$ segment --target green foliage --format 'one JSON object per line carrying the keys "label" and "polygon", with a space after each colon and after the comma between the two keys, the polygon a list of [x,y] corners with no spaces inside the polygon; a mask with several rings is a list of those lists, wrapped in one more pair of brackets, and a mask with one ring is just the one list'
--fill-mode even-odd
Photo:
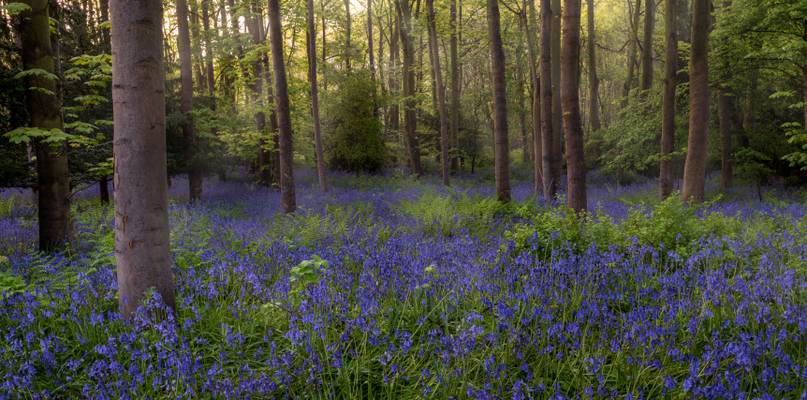
{"label": "green foliage", "polygon": [[15,144],[28,143],[32,140],[36,140],[41,143],[56,144],[66,142],[75,145],[79,145],[87,142],[81,137],[69,134],[62,130],[55,128],[47,129],[35,127],[18,127],[11,131],[3,134],[10,142]]}
{"label": "green foliage", "polygon": [[470,196],[464,193],[459,193],[452,195],[445,195],[432,192],[428,192],[413,200],[405,200],[400,202],[397,207],[404,214],[414,218],[425,232],[434,235],[450,236],[465,231],[480,237],[495,231],[499,219],[504,219],[520,214],[528,213],[529,206],[525,205],[520,206],[508,203],[503,203],[493,198],[477,196]]}
{"label": "green foliage", "polygon": [[330,134],[329,147],[330,163],[333,168],[354,172],[378,172],[384,167],[386,156],[386,147],[381,135],[381,124],[376,113],[377,107],[375,89],[373,81],[365,70],[345,74],[339,81],[339,89],[334,98],[326,106],[326,118],[323,122]]}
{"label": "green foliage", "polygon": [[325,271],[329,266],[329,262],[315,255],[310,259],[302,261],[290,270],[290,284],[291,288],[289,294],[293,308],[299,306],[303,292],[310,285],[315,284],[320,282]]}
{"label": "green foliage", "polygon": [[18,2],[9,2],[2,7],[12,16],[18,15],[24,12],[31,10],[30,6],[24,3]]}

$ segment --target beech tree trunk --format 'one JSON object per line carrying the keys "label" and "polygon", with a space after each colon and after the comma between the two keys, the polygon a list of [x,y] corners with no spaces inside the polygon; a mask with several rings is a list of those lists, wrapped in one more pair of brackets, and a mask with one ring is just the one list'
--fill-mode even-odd
{"label": "beech tree trunk", "polygon": [[314,20],[314,7],[313,0],[307,0],[307,43],[308,65],[308,76],[310,85],[311,108],[313,127],[317,172],[320,189],[323,193],[328,191],[325,172],[324,154],[321,136],[321,129],[317,81],[317,73],[316,34]]}
{"label": "beech tree trunk", "polygon": [[677,37],[677,0],[666,0],[665,7],[665,40],[666,44],[665,59],[665,73],[663,93],[661,145],[660,174],[660,190],[661,198],[665,199],[673,192],[673,164],[670,156],[674,150],[675,134],[675,94],[677,83],[677,68],[678,60]]}
{"label": "beech tree trunk", "polygon": [[494,112],[494,162],[496,190],[499,201],[506,202],[510,201],[509,168],[509,153],[506,93],[505,68],[505,56],[503,48],[500,27],[500,18],[498,4],[498,0],[487,0],[487,9],[488,31],[490,46],[492,89]]}
{"label": "beech tree trunk", "polygon": [[[264,65],[264,56],[259,57],[255,57],[252,63],[252,72],[250,77],[250,81],[251,102],[256,106],[256,110],[253,115],[253,119],[257,130],[260,136],[260,147],[258,155],[258,180],[261,184],[269,185],[272,179],[271,174],[272,161],[271,152],[267,151],[266,116],[264,111],[263,90],[263,85],[266,75],[263,67],[269,67]],[[247,28],[251,35],[253,44],[258,46],[264,43],[266,36],[263,27],[263,18],[262,11],[257,1],[252,1],[250,7],[250,13],[246,22]],[[267,86],[272,84],[267,82]]]}
{"label": "beech tree trunk", "polygon": [[213,107],[215,110],[215,77],[213,59],[213,52],[211,40],[213,33],[210,28],[210,0],[202,0],[201,7],[202,5],[202,18],[204,33],[205,55],[205,63],[207,86],[208,92],[213,102]]}
{"label": "beech tree trunk", "polygon": [[449,134],[448,119],[445,100],[445,89],[442,79],[442,73],[439,52],[435,19],[434,0],[426,0],[428,24],[428,32],[431,51],[431,61],[433,73],[436,85],[435,89],[436,93],[437,108],[440,124],[441,176],[443,185],[449,186]]}
{"label": "beech tree trunk", "polygon": [[150,289],[154,288],[167,306],[173,309],[175,305],[169,246],[165,120],[164,71],[162,44],[162,0],[145,0],[134,2],[127,0],[110,0],[113,84],[112,88],[115,138],[113,144],[116,161],[115,176],[115,251],[120,304],[122,313],[128,318],[137,309]]}
{"label": "beech tree trunk", "polygon": [[459,158],[456,153],[458,146],[460,115],[460,81],[459,66],[458,43],[457,0],[450,0],[449,10],[450,12],[450,25],[451,29],[450,38],[451,99],[451,110],[450,137],[453,151],[451,155],[451,168],[455,171],[459,169]]}
{"label": "beech tree trunk", "polygon": [[[65,144],[51,144],[37,141],[34,145],[37,159],[37,184],[38,206],[39,249],[47,252],[57,250],[67,241],[70,231],[69,208],[69,185],[67,148]],[[40,69],[52,74],[56,72],[50,31],[48,5],[48,0],[27,0],[28,10],[22,13],[20,20],[20,39],[22,44],[21,55],[24,70]],[[29,126],[33,128],[62,130],[63,126],[61,104],[56,80],[38,75],[27,76],[26,83],[25,105],[29,118]]]}
{"label": "beech tree trunk", "polygon": [[588,38],[587,54],[588,66],[589,90],[589,117],[591,132],[597,132],[601,127],[599,104],[599,79],[597,74],[596,55],[596,36],[594,18],[594,0],[587,0],[588,12],[587,18]]}
{"label": "beech tree trunk", "polygon": [[396,0],[397,4],[400,21],[400,36],[403,47],[403,80],[404,112],[405,135],[407,148],[409,155],[409,160],[411,173],[416,176],[420,176],[422,172],[420,160],[420,153],[417,135],[416,101],[415,97],[416,93],[415,70],[415,53],[412,33],[411,18],[411,12],[408,0]]}
{"label": "beech tree trunk", "polygon": [[351,61],[352,47],[351,40],[352,28],[351,30],[352,20],[350,10],[350,0],[344,0],[344,5],[346,14],[345,29],[345,40],[344,61],[346,70],[349,71],[351,70]]}
{"label": "beech tree trunk", "polygon": [[[98,180],[99,188],[99,197],[101,204],[108,205],[110,200],[109,185],[109,176],[103,176]],[[100,12],[99,23],[107,22],[109,19],[109,0],[101,0],[99,3]],[[100,29],[102,37],[103,52],[111,54],[109,30],[107,29]],[[114,137],[114,132],[112,132],[111,137]]]}
{"label": "beech tree trunk", "polygon": [[721,141],[721,176],[720,183],[721,191],[725,193],[732,183],[732,134],[734,130],[735,110],[734,97],[723,88],[718,90],[718,113],[719,129]]}
{"label": "beech tree trunk", "polygon": [[[561,9],[561,0],[551,0],[552,16],[551,29],[552,27],[551,42],[551,69],[552,107],[552,113],[551,118],[553,118],[552,129],[553,133],[552,148],[554,155],[552,158],[552,179],[556,182],[560,182],[562,173],[563,147],[563,127],[561,99]],[[544,146],[544,151],[550,150]]]}
{"label": "beech tree trunk", "polygon": [[540,83],[541,113],[541,132],[543,176],[543,191],[544,197],[547,202],[551,201],[555,196],[558,182],[552,171],[556,163],[554,159],[560,155],[553,151],[555,138],[553,126],[554,122],[553,113],[552,72],[552,53],[551,49],[553,12],[549,0],[541,0],[541,26],[540,45],[541,49],[540,60]]}
{"label": "beech tree trunk", "polygon": [[641,90],[644,92],[648,91],[652,86],[653,74],[653,54],[652,43],[655,21],[655,0],[646,0],[645,11],[644,28],[642,52],[642,65]]}
{"label": "beech tree trunk", "polygon": [[585,180],[586,175],[584,159],[583,136],[580,113],[579,98],[579,78],[580,14],[581,4],[580,0],[565,0],[563,10],[563,27],[562,31],[563,43],[561,55],[561,93],[563,109],[564,131],[566,146],[567,176],[567,196],[568,206],[577,212],[585,212],[587,204]]}
{"label": "beech tree trunk", "polygon": [[704,200],[707,153],[707,144],[709,113],[708,62],[708,41],[710,17],[710,0],[693,0],[692,29],[692,41],[689,67],[690,83],[690,109],[687,154],[685,165],[682,195],[684,200],[698,203]]}
{"label": "beech tree trunk", "polygon": [[623,91],[623,108],[627,103],[627,99],[631,89],[633,88],[635,83],[636,67],[636,55],[638,51],[638,26],[640,21],[641,5],[641,0],[635,0],[635,7],[631,4],[630,0],[627,0],[627,7],[630,14],[630,37],[628,46],[627,63],[628,70],[624,88]]}
{"label": "beech tree trunk", "polygon": [[195,131],[191,113],[193,108],[193,83],[191,53],[188,19],[188,9],[186,0],[176,0],[176,14],[178,26],[178,47],[180,58],[181,92],[180,111],[184,116],[184,122],[182,126],[183,136],[185,140],[184,159],[188,170],[189,200],[192,203],[200,199],[202,190],[202,180],[196,164],[195,155],[195,148],[197,147]]}
{"label": "beech tree trunk", "polygon": [[375,65],[373,39],[373,23],[372,0],[367,0],[367,29],[368,51],[368,58],[369,70],[374,81],[375,79],[376,70]]}
{"label": "beech tree trunk", "polygon": [[400,126],[399,103],[397,99],[400,94],[398,82],[400,74],[398,65],[399,53],[400,18],[398,13],[396,12],[394,17],[391,17],[393,20],[390,36],[390,50],[389,54],[390,66],[388,87],[391,96],[394,100],[390,104],[388,117],[389,123],[389,129],[400,142]]}
{"label": "beech tree trunk", "polygon": [[534,0],[522,0],[522,8],[526,10],[524,15],[527,37],[527,46],[529,62],[529,68],[531,88],[531,105],[532,139],[531,141],[533,149],[532,155],[533,165],[533,189],[536,194],[542,192],[543,184],[543,152],[541,135],[541,105],[540,82],[538,72],[538,51],[535,40],[537,33],[537,18]]}
{"label": "beech tree trunk", "polygon": [[279,134],[280,174],[281,205],[285,213],[291,213],[295,211],[296,207],[293,168],[293,156],[292,135],[286,72],[283,51],[283,36],[280,21],[280,9],[278,0],[268,0],[269,33],[274,74],[276,110]]}

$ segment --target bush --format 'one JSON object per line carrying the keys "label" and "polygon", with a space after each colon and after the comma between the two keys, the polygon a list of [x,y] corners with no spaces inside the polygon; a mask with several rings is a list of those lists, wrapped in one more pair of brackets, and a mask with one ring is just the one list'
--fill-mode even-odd
{"label": "bush", "polygon": [[373,80],[366,71],[356,71],[345,75],[339,83],[339,90],[333,103],[327,108],[325,125],[330,135],[330,164],[332,168],[353,172],[366,172],[375,173],[380,171],[384,166],[386,151],[382,136],[382,126],[376,115],[377,104]]}

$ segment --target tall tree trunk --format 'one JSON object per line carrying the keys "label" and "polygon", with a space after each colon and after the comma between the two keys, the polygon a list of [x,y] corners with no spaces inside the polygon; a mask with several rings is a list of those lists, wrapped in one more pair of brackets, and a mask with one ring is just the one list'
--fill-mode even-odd
{"label": "tall tree trunk", "polygon": [[725,193],[731,185],[732,181],[732,135],[734,128],[734,98],[724,87],[718,90],[718,113],[719,129],[721,141],[721,176],[720,183],[721,191]]}
{"label": "tall tree trunk", "polygon": [[[69,210],[69,186],[67,148],[65,144],[51,144],[38,141],[35,145],[37,161],[37,185],[38,205],[39,249],[43,251],[52,251],[58,249],[67,241],[70,229]],[[40,69],[52,74],[56,74],[49,22],[48,0],[27,0],[28,9],[20,17],[20,38],[22,45],[21,53],[24,70]],[[30,127],[48,130],[63,128],[60,99],[56,81],[40,75],[32,75],[27,78],[26,87],[25,104],[28,114]]]}
{"label": "tall tree trunk", "polygon": [[[563,128],[561,98],[561,6],[561,0],[552,0],[551,5],[553,13],[551,40],[551,64],[552,68],[551,72],[552,80],[552,113],[551,118],[553,118],[552,131],[553,129],[552,151],[554,155],[552,159],[553,164],[551,169],[552,177],[555,182],[560,182],[562,173],[563,147]],[[544,151],[549,150],[544,146]]]}
{"label": "tall tree trunk", "polygon": [[400,21],[400,32],[401,42],[403,46],[403,82],[404,112],[405,134],[411,173],[416,176],[420,176],[422,172],[420,160],[420,153],[417,135],[416,99],[415,66],[415,53],[412,32],[411,12],[408,0],[396,0],[397,4]]}
{"label": "tall tree trunk", "polygon": [[319,110],[319,105],[317,81],[317,73],[316,34],[314,20],[314,5],[313,0],[307,0],[307,40],[308,64],[308,76],[310,84],[311,108],[315,149],[316,162],[319,185],[322,192],[328,192],[325,171],[324,155],[321,135],[321,128]]}
{"label": "tall tree trunk", "polygon": [[648,91],[652,86],[653,74],[653,54],[652,43],[655,21],[655,0],[646,0],[642,53],[642,63],[641,90],[644,92]]}
{"label": "tall tree trunk", "polygon": [[146,0],[135,2],[128,0],[110,0],[113,92],[115,175],[115,252],[120,305],[124,316],[129,317],[141,303],[150,289],[155,288],[166,305],[173,309],[175,305],[169,243],[165,125],[164,70],[162,47],[162,0]]}
{"label": "tall tree trunk", "polygon": [[450,0],[450,46],[451,94],[451,110],[450,137],[453,151],[451,153],[451,169],[457,171],[459,168],[459,159],[456,153],[458,145],[458,141],[460,117],[460,77],[459,73],[458,36],[457,32],[458,28],[457,17],[457,0]]}
{"label": "tall tree trunk", "polygon": [[432,69],[436,85],[435,89],[436,93],[437,108],[440,124],[441,174],[443,184],[449,186],[449,126],[445,98],[445,88],[443,84],[441,66],[439,54],[439,47],[436,28],[435,15],[433,0],[426,0],[427,8],[428,28],[428,32],[431,51],[431,59]]}
{"label": "tall tree trunk", "polygon": [[188,19],[188,9],[186,0],[176,0],[176,14],[178,26],[178,47],[180,55],[181,95],[180,110],[184,117],[182,128],[185,145],[183,156],[188,171],[189,201],[192,203],[200,199],[202,190],[202,180],[197,168],[195,159],[196,137],[191,113],[193,108],[193,83],[190,41]]}
{"label": "tall tree trunk", "polygon": [[585,211],[587,205],[585,179],[586,174],[584,160],[583,137],[581,122],[579,100],[579,78],[580,14],[581,4],[580,0],[565,0],[563,10],[563,43],[561,57],[561,90],[566,148],[567,172],[567,194],[568,206],[579,213]]}
{"label": "tall tree trunk", "polygon": [[588,64],[589,92],[589,113],[590,127],[592,132],[598,131],[601,127],[599,107],[599,79],[597,74],[596,55],[596,41],[594,17],[594,0],[587,0],[588,12],[587,18],[588,36],[587,56]]}
{"label": "tall tree trunk", "polygon": [[350,9],[350,0],[344,0],[345,12],[346,12],[345,31],[345,40],[344,61],[346,70],[349,71],[351,70],[351,57],[352,53],[351,42],[351,29],[352,21]]}
{"label": "tall tree trunk", "polygon": [[549,0],[541,0],[541,25],[540,46],[541,50],[540,59],[540,83],[541,113],[541,132],[543,176],[543,188],[544,198],[548,202],[553,199],[556,193],[558,181],[552,171],[556,163],[554,159],[561,155],[554,153],[554,143],[555,139],[554,130],[552,80],[552,53],[551,49],[553,12]]}
{"label": "tall tree trunk", "polygon": [[295,211],[296,207],[293,168],[293,158],[292,131],[290,115],[288,90],[285,64],[283,58],[283,38],[280,20],[280,9],[278,0],[269,0],[269,33],[274,74],[276,102],[276,112],[278,121],[280,160],[280,179],[281,205],[285,213],[291,213]]}
{"label": "tall tree trunk", "polygon": [[677,37],[677,0],[665,0],[665,40],[666,44],[665,59],[665,72],[663,96],[660,171],[660,190],[661,198],[665,199],[672,193],[673,185],[673,165],[671,157],[674,150],[675,134],[675,95],[677,83],[677,68],[678,60]]}
{"label": "tall tree trunk", "polygon": [[525,9],[524,22],[526,27],[527,43],[531,89],[531,103],[533,162],[533,189],[536,194],[542,191],[543,185],[543,156],[541,127],[542,123],[541,112],[541,105],[540,82],[538,72],[538,51],[535,40],[537,33],[537,18],[534,0],[522,0],[522,8]]}
{"label": "tall tree trunk", "polygon": [[210,0],[202,0],[202,18],[204,33],[205,55],[205,64],[207,84],[208,93],[214,103],[213,107],[215,110],[215,79],[213,59],[213,51],[211,41],[211,37],[213,33],[210,28]]}
{"label": "tall tree trunk", "polygon": [[389,58],[390,62],[389,81],[388,83],[390,95],[394,100],[390,104],[388,117],[389,121],[389,131],[393,132],[396,138],[400,138],[400,128],[399,103],[398,98],[400,95],[398,80],[400,75],[398,66],[399,50],[400,20],[399,15],[396,11],[394,18],[390,35],[390,53]]}
{"label": "tall tree trunk", "polygon": [[373,16],[372,9],[372,0],[367,0],[367,29],[368,51],[368,55],[369,69],[374,81],[375,79],[375,65],[373,41],[373,25],[372,20]]}
{"label": "tall tree trunk", "polygon": [[692,31],[692,42],[689,68],[690,82],[690,109],[688,143],[684,174],[682,196],[685,201],[700,202],[704,200],[707,153],[707,144],[709,113],[708,62],[708,41],[710,17],[710,0],[693,0]]}
{"label": "tall tree trunk", "polygon": [[[104,175],[98,179],[99,191],[99,197],[101,204],[109,204],[110,198],[108,176]],[[99,23],[108,22],[109,18],[109,0],[100,0],[99,5],[100,10],[99,19]],[[109,30],[104,28],[99,28],[101,32],[102,37],[103,53],[111,54]],[[114,137],[114,132],[112,132],[111,137]]]}
{"label": "tall tree trunk", "polygon": [[506,202],[510,201],[509,168],[509,154],[506,94],[505,67],[505,56],[503,48],[500,27],[500,18],[498,4],[498,0],[487,0],[488,35],[490,42],[491,71],[492,79],[492,92],[494,108],[494,165],[497,197],[501,201]]}
{"label": "tall tree trunk", "polygon": [[189,19],[191,34],[191,42],[193,44],[191,52],[193,60],[192,67],[196,75],[196,84],[200,91],[204,91],[206,85],[205,76],[202,69],[202,64],[200,44],[199,16],[197,0],[191,0],[186,0],[186,4],[189,1],[190,13]]}
{"label": "tall tree trunk", "polygon": [[[264,109],[263,92],[263,85],[266,75],[264,68],[269,68],[264,63],[265,54],[260,57],[255,57],[252,63],[252,69],[250,89],[251,95],[251,101],[256,107],[253,119],[260,138],[260,148],[258,154],[258,179],[261,184],[269,185],[271,182],[271,167],[273,163],[271,157],[271,152],[267,151],[266,122],[266,117]],[[250,13],[246,22],[248,30],[252,37],[252,41],[255,46],[261,46],[264,42],[266,37],[263,26],[263,15],[258,1],[253,0],[250,5]],[[272,85],[268,81],[267,86]]]}
{"label": "tall tree trunk", "polygon": [[270,111],[269,118],[269,132],[272,142],[272,147],[266,160],[271,160],[271,184],[280,188],[280,178],[281,174],[280,167],[280,147],[277,111],[275,105],[275,99],[273,87],[273,80],[270,72],[271,67],[268,56],[264,55],[264,79],[266,83],[267,91],[267,103]]}
{"label": "tall tree trunk", "polygon": [[627,99],[631,89],[634,87],[635,81],[636,59],[636,55],[638,51],[638,26],[640,21],[641,7],[641,0],[635,0],[635,7],[632,6],[630,0],[627,0],[627,7],[630,14],[630,33],[627,58],[627,66],[628,68],[626,80],[623,92],[623,108],[627,103]]}

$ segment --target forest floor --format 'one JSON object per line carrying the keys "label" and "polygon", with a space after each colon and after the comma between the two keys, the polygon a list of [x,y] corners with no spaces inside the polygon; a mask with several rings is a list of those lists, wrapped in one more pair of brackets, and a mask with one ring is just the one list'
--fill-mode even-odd
{"label": "forest floor", "polygon": [[159,296],[152,297],[131,322],[122,321],[117,309],[112,210],[97,203],[92,189],[78,194],[73,205],[74,239],[67,252],[48,256],[36,252],[36,211],[29,193],[11,190],[0,192],[0,399],[11,398],[483,398],[628,398],[632,399],[683,398],[805,399],[807,390],[807,195],[803,190],[767,188],[762,201],[742,189],[693,209],[674,199],[659,203],[654,180],[625,187],[593,182],[589,189],[590,217],[581,219],[557,206],[534,201],[528,181],[513,186],[514,201],[506,206],[492,200],[493,186],[488,177],[455,179],[453,188],[440,187],[435,181],[387,177],[331,176],[332,191],[321,195],[310,171],[298,175],[298,213],[280,214],[278,192],[239,181],[206,182],[203,202],[191,206],[185,202],[185,181],[176,178],[171,189],[171,239],[178,306],[175,314],[162,313]]}

